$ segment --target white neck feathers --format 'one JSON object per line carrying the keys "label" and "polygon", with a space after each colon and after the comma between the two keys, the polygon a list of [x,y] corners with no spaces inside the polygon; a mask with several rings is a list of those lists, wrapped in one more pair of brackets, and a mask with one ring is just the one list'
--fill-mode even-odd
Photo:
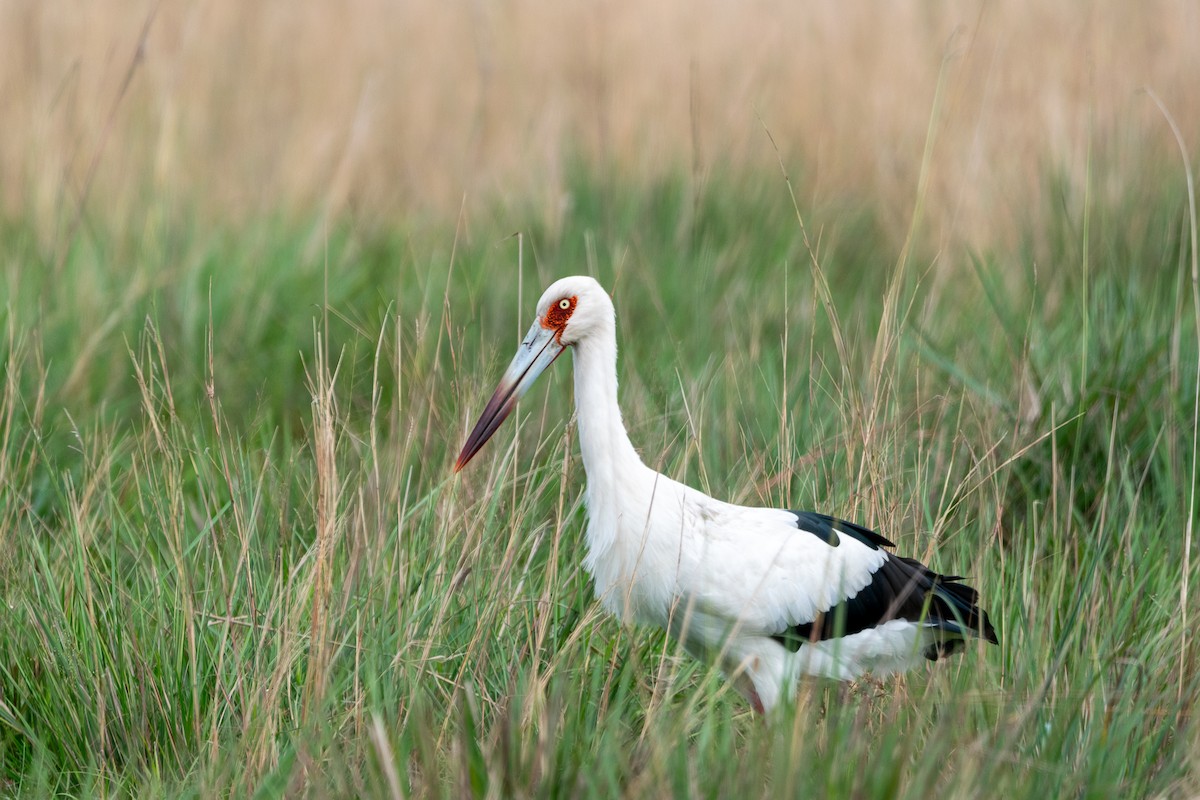
{"label": "white neck feathers", "polygon": [[587,478],[587,500],[590,522],[588,529],[589,561],[593,563],[599,552],[609,549],[617,533],[619,508],[623,505],[622,489],[639,480],[646,468],[629,440],[617,402],[616,345],[615,320],[609,319],[574,346],[574,385],[580,446]]}

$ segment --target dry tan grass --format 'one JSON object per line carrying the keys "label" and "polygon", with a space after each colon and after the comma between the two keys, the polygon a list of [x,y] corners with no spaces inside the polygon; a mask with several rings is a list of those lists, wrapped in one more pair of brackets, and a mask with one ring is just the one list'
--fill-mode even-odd
{"label": "dry tan grass", "polygon": [[674,169],[771,168],[776,157],[762,129],[765,122],[787,156],[809,166],[798,187],[802,196],[827,200],[845,193],[878,196],[898,235],[908,227],[930,121],[936,134],[925,209],[936,241],[984,244],[1011,230],[1014,216],[1036,208],[1047,168],[1059,168],[1078,186],[1084,181],[1089,141],[1108,166],[1100,191],[1117,191],[1174,150],[1160,113],[1140,89],[1150,86],[1176,116],[1190,144],[1200,138],[1200,4],[1187,0],[1016,1],[1004,3],[797,3],[780,0],[657,0],[467,2],[356,0],[336,4],[282,0],[162,1],[125,97],[119,95],[152,3],[147,0],[11,0],[0,5],[0,189],[7,212],[34,215],[60,231],[96,163],[88,213],[127,222],[152,202],[230,216],[353,208],[374,218],[415,213],[441,216],[501,199],[534,198],[552,219],[562,201],[564,160],[573,155],[640,180]]}

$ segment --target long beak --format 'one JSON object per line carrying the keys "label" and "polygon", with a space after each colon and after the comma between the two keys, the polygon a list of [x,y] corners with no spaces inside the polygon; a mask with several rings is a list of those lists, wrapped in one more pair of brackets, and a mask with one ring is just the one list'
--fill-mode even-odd
{"label": "long beak", "polygon": [[522,343],[478,421],[468,437],[454,467],[456,473],[466,466],[511,413],[519,400],[533,384],[541,373],[566,349],[558,340],[555,330],[543,328],[536,320]]}

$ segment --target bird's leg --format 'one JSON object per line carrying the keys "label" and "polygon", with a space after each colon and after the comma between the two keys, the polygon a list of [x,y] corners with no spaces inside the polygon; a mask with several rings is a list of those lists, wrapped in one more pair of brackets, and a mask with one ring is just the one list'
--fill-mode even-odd
{"label": "bird's leg", "polygon": [[733,670],[726,670],[725,673],[735,688],[751,705],[755,712],[761,715],[765,715],[766,709],[758,692],[751,671],[754,661],[748,661],[738,664]]}
{"label": "bird's leg", "polygon": [[739,691],[750,703],[752,707],[760,716],[765,715],[765,709],[755,687],[750,679],[746,679],[740,682],[745,685],[738,687]]}

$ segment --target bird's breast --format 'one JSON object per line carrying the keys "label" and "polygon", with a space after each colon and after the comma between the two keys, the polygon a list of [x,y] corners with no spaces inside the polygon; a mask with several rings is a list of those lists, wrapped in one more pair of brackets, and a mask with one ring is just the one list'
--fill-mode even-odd
{"label": "bird's breast", "polygon": [[679,572],[685,547],[682,530],[655,524],[655,516],[631,505],[625,512],[612,515],[601,513],[591,515],[589,522],[589,552],[583,564],[593,579],[597,596],[606,609],[626,623],[640,623],[666,626],[672,605],[679,597]]}

